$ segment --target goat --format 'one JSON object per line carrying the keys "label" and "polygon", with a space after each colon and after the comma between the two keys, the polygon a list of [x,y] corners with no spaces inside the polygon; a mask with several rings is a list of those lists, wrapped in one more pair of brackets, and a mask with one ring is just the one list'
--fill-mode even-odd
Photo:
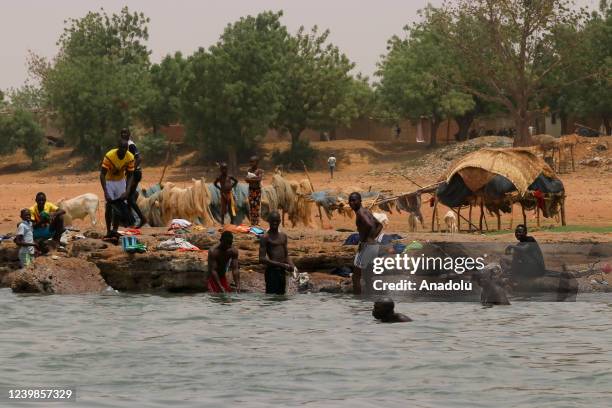
{"label": "goat", "polygon": [[63,199],[58,202],[58,207],[67,212],[64,216],[64,221],[65,225],[71,225],[73,220],[78,219],[83,219],[89,215],[92,226],[95,226],[97,222],[97,216],[96,216],[99,204],[99,199],[97,195],[92,193],[86,193],[70,199]]}

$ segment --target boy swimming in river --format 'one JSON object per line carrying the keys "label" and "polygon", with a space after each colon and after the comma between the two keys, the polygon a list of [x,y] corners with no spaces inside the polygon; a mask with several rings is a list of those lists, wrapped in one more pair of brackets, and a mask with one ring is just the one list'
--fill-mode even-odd
{"label": "boy swimming in river", "polygon": [[372,313],[373,317],[383,323],[409,322],[413,320],[407,316],[403,314],[394,312],[394,301],[390,298],[386,297],[381,299],[374,302]]}
{"label": "boy swimming in river", "polygon": [[276,211],[272,211],[268,216],[269,230],[260,238],[259,262],[266,265],[265,276],[266,294],[285,294],[286,290],[286,274],[294,270],[295,267],[289,256],[287,244],[288,240],[286,234],[278,230],[281,220],[280,214]]}

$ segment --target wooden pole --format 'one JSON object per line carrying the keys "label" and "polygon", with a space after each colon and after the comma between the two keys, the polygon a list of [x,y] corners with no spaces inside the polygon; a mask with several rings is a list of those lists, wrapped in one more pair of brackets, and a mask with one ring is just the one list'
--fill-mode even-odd
{"label": "wooden pole", "polygon": [[[475,230],[476,229],[478,228],[473,224],[472,225],[471,219],[471,215],[469,220],[464,217],[465,216],[460,215],[460,214],[457,210],[453,209],[452,209],[459,218],[458,221],[459,223],[459,219],[463,218],[462,219],[468,222],[470,230],[470,232],[473,226]],[[470,209],[471,211],[471,207],[470,205]]]}
{"label": "wooden pole", "polygon": [[471,202],[469,205],[469,221],[468,219],[469,227],[469,232],[473,231],[472,230],[473,223],[472,222],[472,209],[473,207]]}
{"label": "wooden pole", "polygon": [[480,209],[479,226],[479,230],[482,234],[483,231],[483,227],[484,211],[484,205],[482,200],[481,199],[480,205]]}
{"label": "wooden pole", "polygon": [[563,195],[561,200],[560,205],[561,216],[562,226],[564,226],[566,225],[565,208],[565,195]]}
{"label": "wooden pole", "polygon": [[540,226],[540,210],[539,206],[536,205],[536,224],[539,229]]}
{"label": "wooden pole", "polygon": [[509,229],[512,230],[513,228],[513,219],[514,205],[515,207],[514,203],[511,203],[510,221],[509,225]]}
{"label": "wooden pole", "polygon": [[496,212],[497,218],[497,229],[498,231],[501,230],[501,215],[499,211]]}
{"label": "wooden pole", "polygon": [[527,226],[527,219],[524,207],[521,203],[521,207],[523,219],[523,226],[524,224],[526,228]]}
{"label": "wooden pole", "polygon": [[170,153],[170,142],[168,142],[168,146],[166,154],[165,163],[159,182],[160,187],[161,187],[163,180],[165,176],[166,170],[169,165]]}
{"label": "wooden pole", "polygon": [[437,202],[437,196],[434,195],[434,205],[432,215],[431,227],[431,231],[434,232],[434,225],[436,216],[438,200]]}
{"label": "wooden pole", "polygon": [[[312,191],[314,192],[315,190],[306,166],[303,160],[301,162],[303,165],[304,170],[310,185]],[[323,221],[321,208],[319,204],[317,204],[318,214],[319,219],[320,217],[320,223],[322,229],[323,227]]]}
{"label": "wooden pole", "polygon": [[458,232],[461,232],[461,216],[460,212],[461,210],[461,206],[459,206],[456,211],[457,215],[458,215],[457,224],[457,228]]}
{"label": "wooden pole", "polygon": [[570,145],[570,152],[572,167],[572,172],[575,172],[574,152],[574,145]]}

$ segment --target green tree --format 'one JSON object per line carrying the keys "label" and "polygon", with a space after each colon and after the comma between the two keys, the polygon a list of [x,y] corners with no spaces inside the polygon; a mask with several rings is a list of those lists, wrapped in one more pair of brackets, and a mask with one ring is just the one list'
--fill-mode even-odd
{"label": "green tree", "polygon": [[[468,61],[469,75],[463,75],[456,78],[456,84],[464,90],[484,100],[499,104],[506,108],[514,118],[517,132],[514,143],[519,146],[529,145],[531,141],[528,129],[537,95],[545,80],[552,70],[567,67],[569,62],[561,53],[555,53],[555,32],[561,26],[579,26],[582,19],[582,12],[574,10],[571,0],[455,0],[445,5],[444,11],[436,16],[439,20],[437,25],[442,30],[453,59],[464,59]],[[486,86],[486,90],[477,89],[469,82],[469,78],[480,78]],[[576,45],[576,40],[566,43],[572,47]],[[542,57],[547,55],[555,57],[551,59]]]}
{"label": "green tree", "polygon": [[[562,133],[569,133],[573,130],[567,122],[569,116],[573,115],[580,118],[600,118],[605,125],[607,134],[611,134],[612,106],[612,33],[612,3],[604,0],[600,4],[599,10],[591,13],[583,27],[563,26],[558,29],[555,38],[556,43],[555,54],[561,54],[564,59],[570,61],[566,67],[556,67],[545,80],[541,93],[541,105],[548,108],[561,119]],[[557,55],[545,55],[550,60],[555,59]],[[577,37],[578,46],[571,47]]]}
{"label": "green tree", "polygon": [[125,8],[118,14],[108,15],[104,12],[91,12],[81,19],[70,19],[59,41],[60,52],[53,64],[45,74],[42,83],[50,106],[57,114],[59,123],[67,140],[73,144],[78,151],[93,159],[99,159],[103,152],[115,144],[119,129],[128,125],[142,111],[149,85],[147,74],[149,63],[149,52],[143,42],[148,38],[147,27],[148,19],[141,13],[131,13]]}
{"label": "green tree", "polygon": [[19,148],[23,148],[27,156],[31,159],[33,168],[38,168],[42,166],[45,156],[48,151],[48,147],[44,136],[44,132],[42,128],[38,123],[34,115],[30,112],[21,108],[17,108],[5,113],[0,114],[0,156],[12,154]]}
{"label": "green tree", "polygon": [[227,26],[219,41],[207,51],[201,49],[189,58],[185,75],[185,85],[181,103],[189,138],[203,152],[210,152],[226,155],[230,168],[237,171],[237,150],[249,150],[255,145],[258,136],[263,136],[276,118],[283,102],[281,97],[285,50],[288,35],[286,29],[280,22],[281,13],[263,12],[254,17],[249,16]]}
{"label": "green tree", "polygon": [[187,62],[183,57],[181,53],[177,52],[174,56],[168,55],[158,64],[152,64],[149,71],[148,78],[150,85],[146,94],[146,102],[141,113],[144,124],[152,128],[153,134],[157,134],[160,126],[176,123],[180,117],[180,106],[181,88],[183,80],[183,75]]}
{"label": "green tree", "polygon": [[295,36],[291,36],[288,41],[287,54],[283,71],[283,103],[277,119],[277,127],[290,133],[293,151],[296,147],[301,133],[307,128],[323,130],[334,128],[339,125],[346,125],[360,113],[355,99],[363,92],[363,82],[351,77],[350,72],[355,66],[337,47],[328,42],[329,30],[319,33],[318,27],[314,26],[308,33],[301,26]]}
{"label": "green tree", "polygon": [[424,12],[425,20],[412,26],[405,27],[406,37],[402,38],[395,36],[390,39],[388,45],[388,54],[384,56],[377,73],[381,81],[377,84],[378,101],[383,105],[382,109],[393,121],[406,117],[415,120],[427,116],[430,120],[430,146],[435,146],[438,127],[444,119],[461,116],[475,109],[475,102],[472,96],[455,87],[449,86],[449,81],[453,78],[461,75],[450,56],[428,16],[436,10],[428,7]]}

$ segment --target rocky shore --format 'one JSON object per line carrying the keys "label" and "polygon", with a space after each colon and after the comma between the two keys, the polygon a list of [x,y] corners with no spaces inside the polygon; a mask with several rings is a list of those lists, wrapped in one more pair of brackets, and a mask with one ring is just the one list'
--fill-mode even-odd
{"label": "rocky shore", "polygon": [[[203,251],[197,252],[186,252],[158,250],[156,245],[169,238],[164,228],[145,228],[138,239],[148,247],[147,252],[140,254],[130,254],[123,252],[119,246],[102,241],[99,233],[95,231],[84,231],[83,238],[70,240],[64,252],[51,251],[48,255],[37,258],[31,267],[20,270],[15,244],[5,241],[0,248],[0,287],[11,287],[14,292],[69,294],[80,293],[99,293],[111,288],[120,292],[153,293],[160,292],[183,293],[204,292],[207,273],[207,250],[218,241],[218,233],[200,232],[180,235]],[[290,254],[300,272],[309,272],[310,282],[304,290],[314,292],[351,293],[351,279],[329,274],[334,268],[351,265],[357,247],[342,245],[349,233],[326,230],[312,230],[305,232],[288,232]],[[570,264],[573,268],[586,267],[588,263],[612,258],[612,244],[583,242],[571,243],[544,243],[542,247],[549,269],[560,270]],[[488,260],[494,261],[502,254],[507,242],[482,236],[471,236],[473,242],[460,242],[457,237],[441,234],[426,234],[429,240],[418,253],[427,256],[463,256],[476,253],[487,254]],[[243,290],[247,292],[264,292],[263,266],[258,263],[258,238],[252,235],[238,233],[235,237],[235,246],[240,250],[240,270]],[[609,287],[601,281],[585,277],[578,280],[580,292],[609,291]],[[555,287],[558,283],[539,280],[533,287],[542,290]],[[407,244],[423,235],[411,234],[397,242]],[[297,284],[290,280],[289,293],[298,292]],[[446,276],[441,275],[442,282]]]}

